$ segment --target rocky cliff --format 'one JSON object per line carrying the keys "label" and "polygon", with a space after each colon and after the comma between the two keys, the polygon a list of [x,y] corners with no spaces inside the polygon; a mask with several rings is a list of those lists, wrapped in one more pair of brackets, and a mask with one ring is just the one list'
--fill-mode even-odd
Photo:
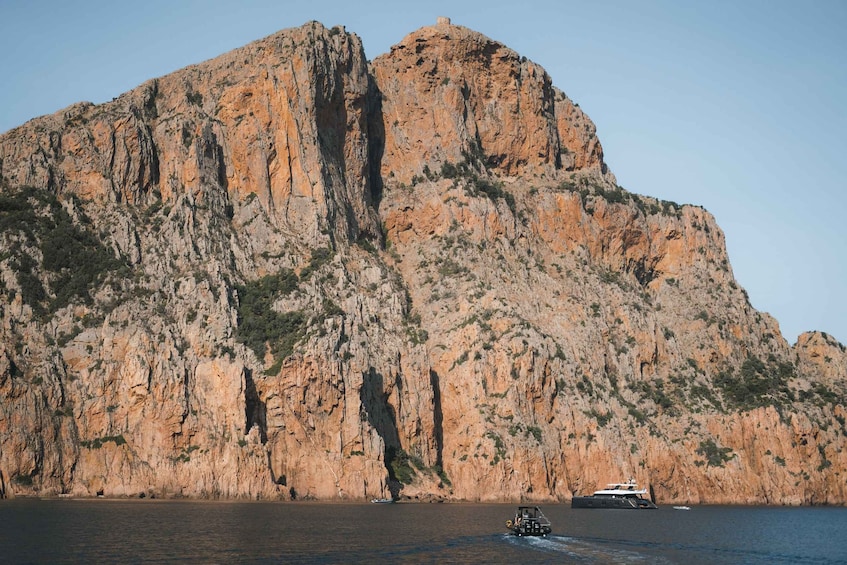
{"label": "rocky cliff", "polygon": [[708,211],[627,192],[607,169],[593,124],[540,67],[487,37],[443,20],[410,34],[388,53],[368,63],[356,35],[312,22],[147,83],[103,105],[80,103],[0,135],[0,336],[0,496],[40,495],[351,499],[391,496],[428,500],[564,500],[608,482],[632,477],[651,488],[658,502],[842,504],[846,501],[845,347],[825,333],[804,334],[793,347],[783,341],[775,319],[754,310],[732,276],[722,232]]}

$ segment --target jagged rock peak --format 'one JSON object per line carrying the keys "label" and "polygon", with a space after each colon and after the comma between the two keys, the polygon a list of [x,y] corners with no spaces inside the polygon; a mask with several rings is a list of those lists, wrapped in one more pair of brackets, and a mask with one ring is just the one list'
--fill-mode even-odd
{"label": "jagged rock peak", "polygon": [[471,161],[499,175],[554,175],[579,169],[596,168],[605,173],[602,150],[593,123],[560,91],[554,88],[545,70],[502,44],[472,30],[454,24],[442,17],[436,25],[420,28],[392,47],[389,53],[376,58],[371,65],[383,102],[385,148],[381,168],[383,177],[405,183],[428,167],[431,171],[449,162]]}
{"label": "jagged rock peak", "polygon": [[314,240],[333,229],[344,235],[377,229],[370,199],[368,125],[375,119],[371,114],[371,84],[361,40],[340,27],[328,29],[316,21],[285,30],[213,59],[152,80],[104,105],[78,104],[53,115],[38,118],[0,137],[0,180],[11,186],[27,185],[99,200],[115,200],[142,204],[161,197],[169,201],[187,192],[205,200],[241,201],[255,194],[284,230],[299,232]]}
{"label": "jagged rock peak", "polygon": [[[342,232],[373,231],[373,217],[357,202],[366,202],[381,180],[407,182],[427,168],[435,170],[449,162],[469,161],[498,175],[555,174],[584,169],[606,170],[594,123],[552,83],[546,71],[502,44],[440,17],[437,24],[416,30],[373,62],[369,71],[360,39],[339,26],[328,29],[317,21],[281,31],[210,60],[152,80],[106,104],[79,103],[53,115],[35,119],[0,138],[1,179],[11,186],[28,185],[93,197],[142,202],[151,191],[166,197],[211,180],[239,200],[256,193],[267,207],[290,223],[303,214],[336,217],[339,213],[354,220]],[[315,213],[303,208],[299,197],[319,203]],[[346,192],[353,198],[331,205],[324,202]],[[310,219],[313,233],[328,227]]]}

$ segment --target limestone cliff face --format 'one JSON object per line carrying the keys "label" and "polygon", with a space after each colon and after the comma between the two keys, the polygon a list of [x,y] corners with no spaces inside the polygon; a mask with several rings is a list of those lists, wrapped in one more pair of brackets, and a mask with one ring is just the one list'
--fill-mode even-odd
{"label": "limestone cliff face", "polygon": [[103,106],[82,103],[27,123],[0,137],[0,288],[0,496],[39,494],[346,499],[392,496],[457,500],[564,500],[608,482],[633,477],[652,489],[660,503],[845,503],[845,347],[824,333],[805,333],[792,348],[781,337],[776,320],[753,309],[731,273],[722,232],[708,211],[628,193],[607,169],[593,124],[541,68],[487,37],[443,21],[415,32],[369,64],[356,35],[315,23],[284,31],[212,60],[153,80]]}

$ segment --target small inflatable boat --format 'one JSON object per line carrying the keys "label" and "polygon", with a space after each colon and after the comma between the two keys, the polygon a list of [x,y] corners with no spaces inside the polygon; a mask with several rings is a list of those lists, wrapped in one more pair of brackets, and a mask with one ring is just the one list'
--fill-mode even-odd
{"label": "small inflatable boat", "polygon": [[521,536],[545,536],[551,533],[552,530],[550,521],[544,515],[540,508],[536,506],[520,506],[512,519],[506,521],[506,526],[514,535]]}

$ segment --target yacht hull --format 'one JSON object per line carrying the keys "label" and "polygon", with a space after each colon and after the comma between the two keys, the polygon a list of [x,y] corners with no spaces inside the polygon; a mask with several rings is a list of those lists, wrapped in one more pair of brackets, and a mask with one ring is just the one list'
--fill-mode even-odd
{"label": "yacht hull", "polygon": [[656,509],[657,507],[653,502],[645,498],[629,497],[586,496],[576,496],[572,498],[571,508],[595,508],[618,509]]}

